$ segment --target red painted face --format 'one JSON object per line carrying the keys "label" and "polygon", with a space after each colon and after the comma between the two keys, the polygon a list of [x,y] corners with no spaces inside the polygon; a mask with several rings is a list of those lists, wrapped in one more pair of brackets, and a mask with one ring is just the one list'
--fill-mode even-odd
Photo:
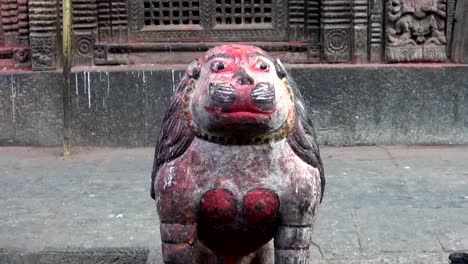
{"label": "red painted face", "polygon": [[193,93],[190,108],[193,119],[199,126],[208,132],[216,134],[222,134],[228,131],[245,135],[251,135],[268,133],[280,127],[286,120],[292,104],[288,90],[283,81],[279,79],[276,73],[275,66],[269,55],[259,48],[245,45],[226,45],[211,49],[200,59],[201,69],[199,80]]}

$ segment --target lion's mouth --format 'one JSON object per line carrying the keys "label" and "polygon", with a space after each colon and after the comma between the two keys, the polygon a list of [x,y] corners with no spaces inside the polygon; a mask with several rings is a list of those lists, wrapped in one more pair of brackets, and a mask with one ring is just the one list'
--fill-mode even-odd
{"label": "lion's mouth", "polygon": [[274,87],[271,83],[265,82],[261,82],[254,85],[244,86],[238,87],[234,87],[228,83],[224,83],[216,84],[210,83],[209,89],[209,93],[211,100],[211,104],[205,107],[207,111],[212,114],[216,114],[225,115],[233,117],[256,117],[270,115],[276,111],[276,96]]}

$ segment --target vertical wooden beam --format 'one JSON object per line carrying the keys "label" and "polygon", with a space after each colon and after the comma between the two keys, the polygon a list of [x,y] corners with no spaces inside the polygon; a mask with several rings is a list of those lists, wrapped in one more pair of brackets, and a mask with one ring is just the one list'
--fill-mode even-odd
{"label": "vertical wooden beam", "polygon": [[464,0],[458,0],[455,13],[455,20],[453,36],[452,41],[452,61],[459,63],[468,63],[468,1]]}
{"label": "vertical wooden beam", "polygon": [[71,0],[62,0],[63,20],[63,24],[62,31],[63,29],[62,39],[63,43],[62,47],[63,51],[63,76],[64,80],[63,93],[63,97],[64,129],[63,138],[64,156],[67,157],[71,155],[72,141],[71,115],[72,109],[71,86],[71,77],[72,55],[72,40],[71,42],[72,27]]}
{"label": "vertical wooden beam", "polygon": [[352,62],[357,63],[364,63],[368,62],[368,25],[368,21],[369,17],[368,13],[369,9],[368,4],[368,0],[353,0],[353,27],[352,56]]}
{"label": "vertical wooden beam", "polygon": [[369,59],[371,63],[381,63],[383,55],[383,42],[384,44],[383,35],[383,4],[384,6],[383,0],[369,0],[370,19],[369,34],[370,38],[369,45]]}

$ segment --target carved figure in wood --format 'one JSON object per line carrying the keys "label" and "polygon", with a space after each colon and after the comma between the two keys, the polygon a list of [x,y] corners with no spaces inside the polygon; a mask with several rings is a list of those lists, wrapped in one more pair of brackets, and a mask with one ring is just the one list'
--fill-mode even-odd
{"label": "carved figure in wood", "polygon": [[150,195],[155,199],[160,220],[163,258],[165,263],[274,263],[302,263],[309,263],[308,250],[312,242],[312,228],[324,191],[325,182],[323,168],[313,126],[306,110],[298,88],[279,60],[274,60],[264,51],[256,47],[244,45],[226,45],[213,48],[198,60],[191,63],[171,99],[170,106],[165,115],[156,147]]}
{"label": "carved figure in wood", "polygon": [[446,48],[446,37],[445,33],[446,23],[446,0],[388,0],[388,17],[389,23],[387,24],[388,40],[388,46],[386,54],[389,61],[444,61],[447,59]]}

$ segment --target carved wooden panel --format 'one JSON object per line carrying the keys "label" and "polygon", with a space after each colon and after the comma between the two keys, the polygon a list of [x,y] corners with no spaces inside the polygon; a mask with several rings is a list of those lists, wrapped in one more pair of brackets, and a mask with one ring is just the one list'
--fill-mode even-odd
{"label": "carved wooden panel", "polygon": [[447,40],[446,36],[447,0],[387,0],[386,23],[386,29],[387,35],[385,55],[388,62],[409,62],[428,61],[439,62],[447,60],[447,55],[446,46]]}
{"label": "carved wooden panel", "polygon": [[244,26],[255,25],[260,25],[262,24],[271,27],[272,23],[273,9],[272,0],[216,0],[215,20],[216,25],[240,25]]}
{"label": "carved wooden panel", "polygon": [[[0,17],[0,47],[4,45],[5,45],[4,39],[4,35],[2,23],[2,19]],[[1,2],[0,4],[0,15],[1,13]]]}
{"label": "carved wooden panel", "polygon": [[287,40],[287,1],[283,0],[207,0],[200,1],[195,0],[129,0],[129,21],[130,33],[133,39],[146,42],[201,41],[258,41]]}
{"label": "carved wooden panel", "polygon": [[305,36],[305,31],[307,26],[306,15],[306,0],[292,0],[288,2],[289,16],[289,40],[303,40]]}
{"label": "carved wooden panel", "polygon": [[382,0],[370,0],[369,4],[370,4],[369,10],[370,14],[369,37],[369,53],[370,59],[369,57],[370,62],[374,63],[378,63],[382,62],[383,50],[384,43],[383,38],[383,5]]}
{"label": "carved wooden panel", "polygon": [[454,34],[452,44],[453,49],[452,52],[452,58],[455,62],[464,63],[468,63],[468,1],[458,0],[456,10],[455,17]]}
{"label": "carved wooden panel", "polygon": [[29,22],[28,5],[28,1],[26,0],[17,0],[18,6],[18,26],[19,42],[21,46],[28,47],[29,45]]}
{"label": "carved wooden panel", "polygon": [[353,57],[353,62],[358,63],[364,63],[368,61],[368,0],[353,0],[353,47],[352,51]]}
{"label": "carved wooden panel", "polygon": [[305,38],[309,44],[309,54],[315,61],[319,61],[321,48],[320,13],[321,13],[320,8],[320,0],[307,0],[306,5],[306,11],[307,9],[306,18],[306,25]]}
{"label": "carved wooden panel", "polygon": [[16,0],[1,0],[0,6],[1,14],[2,25],[4,37],[4,42],[8,45],[19,45],[18,31],[19,27],[18,22],[18,4]]}
{"label": "carved wooden panel", "polygon": [[189,25],[200,25],[200,1],[196,0],[171,1],[165,0],[144,0],[144,20],[145,26],[160,26],[164,27],[166,26]]}
{"label": "carved wooden panel", "polygon": [[320,61],[320,0],[290,0],[288,3],[288,11],[289,15],[288,26],[288,37],[290,41],[300,41],[308,43],[308,47],[309,51],[308,54],[311,60],[316,61]]}
{"label": "carved wooden panel", "polygon": [[[224,42],[253,42],[296,63],[325,62],[337,63],[428,62],[468,62],[466,11],[466,1],[457,0],[72,0],[74,65],[108,65],[142,63],[163,63],[168,61],[185,63],[190,58],[212,46]],[[32,64],[33,70],[55,70],[60,63],[60,21],[61,0],[0,0],[0,68],[29,68]]]}
{"label": "carved wooden panel", "polygon": [[53,0],[29,0],[30,18],[30,38],[31,42],[32,64],[33,70],[55,70],[57,61],[56,61],[58,49],[57,48],[57,40],[56,36],[57,28],[57,2]]}
{"label": "carved wooden panel", "polygon": [[349,62],[351,59],[351,40],[352,34],[351,30],[352,16],[352,0],[322,0],[322,18],[321,23],[323,38],[323,56],[326,62]]}
{"label": "carved wooden panel", "polygon": [[128,23],[127,4],[127,0],[112,0],[111,3],[111,27],[112,41],[120,43],[126,43],[128,40]]}
{"label": "carved wooden panel", "polygon": [[93,56],[94,44],[97,28],[97,5],[96,0],[72,0],[73,36],[74,57],[73,59],[74,65],[88,65],[92,64]]}
{"label": "carved wooden panel", "polygon": [[26,68],[30,66],[29,41],[29,27],[28,4],[27,0],[0,0],[0,67],[7,68]]}

